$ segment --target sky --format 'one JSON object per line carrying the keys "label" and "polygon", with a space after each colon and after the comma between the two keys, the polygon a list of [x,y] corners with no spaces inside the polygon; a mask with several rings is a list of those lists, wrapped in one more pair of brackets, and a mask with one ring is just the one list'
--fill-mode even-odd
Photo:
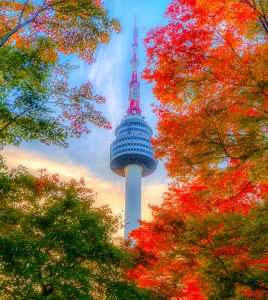
{"label": "sky", "polygon": [[[141,72],[145,66],[146,58],[143,40],[148,30],[157,25],[166,23],[164,13],[170,1],[166,0],[105,0],[104,4],[108,8],[110,16],[118,18],[122,26],[122,33],[114,34],[108,44],[99,46],[95,54],[96,62],[90,65],[75,57],[70,60],[81,68],[72,72],[69,80],[72,85],[79,85],[89,80],[93,83],[96,93],[103,95],[106,99],[106,104],[102,106],[101,110],[111,123],[113,127],[112,131],[96,127],[91,127],[91,133],[83,136],[79,139],[72,139],[68,141],[70,147],[64,148],[43,145],[39,142],[25,143],[16,148],[12,147],[6,149],[4,154],[10,167],[14,167],[21,164],[27,167],[34,172],[41,168],[46,168],[49,173],[57,173],[66,179],[84,177],[88,186],[92,187],[97,194],[97,205],[109,204],[115,214],[123,213],[124,207],[124,178],[115,175],[109,168],[109,158],[110,144],[115,139],[114,130],[126,112],[128,105],[128,85],[131,75],[130,58],[131,60],[134,17],[136,14],[139,46],[138,51],[139,60],[138,71]],[[148,204],[161,204],[161,194],[165,191],[168,181],[167,175],[162,163],[160,161],[155,173],[143,179],[142,186],[142,219],[150,219],[150,211]],[[141,103],[142,113],[145,117],[147,122],[156,134],[156,117],[152,111],[151,104],[156,102],[151,90],[152,86],[147,84],[144,80],[140,80],[141,86]]]}

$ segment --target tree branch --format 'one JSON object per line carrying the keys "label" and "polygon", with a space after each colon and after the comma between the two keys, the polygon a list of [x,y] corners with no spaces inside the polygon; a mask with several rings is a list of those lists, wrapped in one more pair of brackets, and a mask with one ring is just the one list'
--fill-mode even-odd
{"label": "tree branch", "polygon": [[30,23],[32,23],[38,16],[41,12],[47,10],[47,7],[43,7],[43,6],[39,9],[38,9],[32,17],[26,21],[20,24],[19,24],[12,30],[4,36],[0,42],[0,47],[1,47],[7,42],[9,38],[17,32],[23,27],[24,27]]}
{"label": "tree branch", "polygon": [[[220,263],[223,267],[225,271],[227,276],[228,276],[229,272],[227,268],[227,267],[222,259],[217,255],[216,257]],[[206,237],[206,238],[210,245],[212,250],[214,251],[215,249],[212,243],[208,237]]]}
{"label": "tree branch", "polygon": [[224,144],[223,143],[222,138],[221,140],[220,134],[216,126],[214,124],[215,129],[217,133],[218,138],[220,143],[219,143],[223,149],[225,154],[230,158],[234,159],[235,160],[239,159],[239,157],[235,157],[233,156],[229,153],[228,152]]}
{"label": "tree branch", "polygon": [[13,118],[5,125],[0,129],[0,134],[11,124],[17,120],[19,118],[29,111],[33,109],[35,109],[39,106],[33,106],[35,107],[31,106],[33,107],[29,107],[26,109],[21,113],[17,115]]}
{"label": "tree branch", "polygon": [[24,3],[22,10],[21,10],[18,24],[9,32],[4,36],[0,42],[0,47],[1,47],[7,42],[9,38],[17,32],[23,27],[24,27],[33,22],[34,22],[41,12],[48,10],[49,8],[53,8],[53,7],[66,1],[67,0],[60,0],[51,4],[48,4],[44,1],[40,8],[36,10],[36,11],[32,17],[26,21],[22,23],[20,23],[27,4],[29,0]]}
{"label": "tree branch", "polygon": [[21,23],[21,22],[24,12],[29,1],[30,0],[26,0],[24,4],[19,17],[18,24],[19,26]]}
{"label": "tree branch", "polygon": [[264,8],[261,1],[258,2],[260,5],[262,12],[262,13],[258,10],[257,6],[254,0],[253,0],[253,4],[248,0],[242,0],[242,2],[251,7],[254,11],[258,13],[258,17],[260,21],[262,26],[264,29],[266,34],[268,34],[268,21],[265,13]]}

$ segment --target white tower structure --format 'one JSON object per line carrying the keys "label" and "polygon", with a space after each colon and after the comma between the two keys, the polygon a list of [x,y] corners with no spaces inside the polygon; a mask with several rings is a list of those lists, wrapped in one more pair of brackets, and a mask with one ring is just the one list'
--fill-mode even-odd
{"label": "white tower structure", "polygon": [[120,124],[115,130],[116,140],[112,143],[110,151],[110,166],[113,172],[118,175],[126,178],[125,181],[125,225],[124,236],[127,240],[130,231],[139,226],[138,222],[141,218],[141,178],[151,174],[156,170],[157,164],[152,149],[150,138],[152,135],[152,129],[150,128],[141,114],[140,103],[140,84],[138,80],[137,69],[138,62],[137,57],[137,34],[136,23],[135,21],[134,32],[133,55],[131,60],[132,70],[132,76],[129,85],[129,107],[126,115],[122,120]]}

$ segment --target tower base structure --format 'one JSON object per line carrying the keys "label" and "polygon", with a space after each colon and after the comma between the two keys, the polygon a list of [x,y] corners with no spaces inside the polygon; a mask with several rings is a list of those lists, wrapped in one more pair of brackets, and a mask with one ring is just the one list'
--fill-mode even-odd
{"label": "tower base structure", "polygon": [[130,231],[135,228],[139,227],[138,221],[141,217],[141,184],[142,172],[143,170],[141,166],[132,164],[125,167],[125,205],[125,221],[124,238],[127,239]]}

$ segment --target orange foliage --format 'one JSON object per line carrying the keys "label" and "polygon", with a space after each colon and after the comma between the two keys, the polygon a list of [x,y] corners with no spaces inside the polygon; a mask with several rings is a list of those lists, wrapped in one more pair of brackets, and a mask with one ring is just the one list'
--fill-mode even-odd
{"label": "orange foliage", "polygon": [[[128,272],[128,276],[137,282],[140,287],[148,287],[154,291],[164,295],[168,299],[207,299],[208,295],[215,295],[215,289],[228,294],[228,289],[235,294],[244,286],[250,286],[250,280],[244,278],[256,276],[256,282],[250,287],[257,292],[252,292],[252,299],[258,299],[259,295],[265,296],[267,288],[263,282],[268,266],[268,257],[265,253],[265,234],[263,225],[257,225],[259,217],[254,215],[255,211],[260,210],[267,214],[267,205],[262,209],[260,203],[265,203],[266,196],[268,191],[268,186],[264,184],[256,184],[249,189],[245,189],[231,199],[224,201],[219,201],[218,195],[211,193],[208,187],[195,183],[179,186],[177,181],[170,185],[169,190],[165,195],[163,205],[152,207],[153,218],[152,222],[141,222],[141,227],[131,232],[130,237],[135,240],[135,246],[132,251],[136,254],[136,265]],[[264,246],[256,244],[256,235],[263,239]],[[222,280],[222,286],[217,288],[218,280]]]}
{"label": "orange foliage", "polygon": [[56,1],[58,0],[42,1],[29,0],[22,3],[19,1],[2,1],[0,5],[1,12],[0,19],[1,28],[0,35],[0,47],[5,43],[14,44],[19,47],[29,47],[33,46],[40,36],[48,38],[52,43],[54,51],[44,54],[50,57],[54,60],[54,56],[59,53],[70,54],[77,54],[90,63],[94,61],[93,54],[98,44],[108,42],[111,32],[120,30],[119,22],[115,19],[109,19],[103,4],[100,0],[93,1],[89,0],[75,1],[77,0],[67,1]]}
{"label": "orange foliage", "polygon": [[169,19],[167,25],[156,27],[149,32],[145,41],[147,45],[148,64],[143,77],[154,84],[153,92],[160,103],[154,109],[158,117],[158,134],[153,141],[157,158],[164,159],[169,176],[174,178],[168,189],[162,205],[152,207],[153,220],[149,222],[141,222],[141,227],[131,232],[131,236],[136,242],[133,252],[137,254],[137,264],[128,274],[141,286],[146,286],[170,299],[267,299],[267,238],[265,232],[267,225],[267,198],[268,190],[267,177],[268,159],[267,155],[268,63],[268,1],[258,0],[173,0],[167,10],[166,15]]}
{"label": "orange foliage", "polygon": [[[261,178],[263,174],[263,166],[267,166],[267,159],[257,160],[267,152],[267,138],[266,134],[267,122],[268,86],[268,54],[268,23],[261,23],[260,19],[267,18],[267,5],[262,1],[254,1],[256,6],[252,5],[253,1],[242,1],[237,0],[223,1],[173,0],[166,13],[170,20],[167,26],[160,26],[150,31],[146,39],[148,59],[148,66],[144,73],[144,77],[150,82],[155,83],[154,94],[160,102],[159,106],[155,107],[155,111],[159,117],[158,128],[158,134],[154,142],[157,158],[167,158],[166,167],[171,177],[181,177],[181,181],[194,176],[206,176],[213,172],[216,177],[218,168],[227,164],[232,160],[237,160],[236,169],[245,164],[253,163],[249,169],[251,176]],[[226,172],[232,171],[235,167],[225,168]]]}

